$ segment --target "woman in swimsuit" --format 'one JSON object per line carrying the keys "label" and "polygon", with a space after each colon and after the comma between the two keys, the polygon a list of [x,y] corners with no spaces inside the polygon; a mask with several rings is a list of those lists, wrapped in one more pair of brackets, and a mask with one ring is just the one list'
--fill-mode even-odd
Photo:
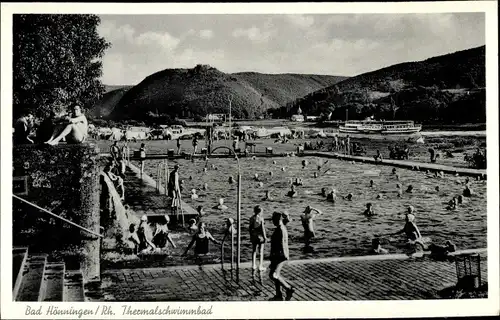
{"label": "woman in swimsuit", "polygon": [[250,218],[249,225],[250,237],[252,245],[252,269],[256,271],[257,265],[256,267],[257,251],[258,250],[260,254],[260,259],[259,270],[263,271],[265,269],[263,266],[263,261],[264,245],[267,241],[266,230],[265,231],[264,219],[262,215],[262,208],[258,205],[254,207],[254,215]]}
{"label": "woman in swimsuit", "polygon": [[209,242],[211,241],[218,245],[220,243],[216,240],[215,240],[208,230],[206,230],[206,226],[204,222],[200,222],[198,228],[198,232],[194,234],[192,240],[183,254],[184,257],[191,248],[195,243],[195,247],[194,251],[197,256],[209,254]]}

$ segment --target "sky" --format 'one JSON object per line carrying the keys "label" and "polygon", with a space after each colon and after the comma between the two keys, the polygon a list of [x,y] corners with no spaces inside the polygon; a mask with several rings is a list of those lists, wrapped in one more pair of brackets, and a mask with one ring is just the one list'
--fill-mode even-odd
{"label": "sky", "polygon": [[228,73],[251,71],[263,73],[291,73],[353,76],[402,62],[423,60],[427,58],[479,46],[485,45],[485,13],[428,13],[424,14],[297,14],[290,15],[276,14],[180,15],[100,15],[101,23],[98,28],[99,34],[112,44],[103,57],[103,70],[102,83],[109,85],[135,85],[149,75],[167,68],[192,68],[198,64],[206,64]]}

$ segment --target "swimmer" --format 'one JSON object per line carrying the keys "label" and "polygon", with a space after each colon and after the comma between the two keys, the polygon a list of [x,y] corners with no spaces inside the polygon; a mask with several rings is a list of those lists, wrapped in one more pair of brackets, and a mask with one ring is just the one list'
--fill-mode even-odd
{"label": "swimmer", "polygon": [[188,229],[190,233],[196,232],[198,229],[197,223],[196,219],[192,218],[191,218],[188,223]]}
{"label": "swimmer", "polygon": [[260,181],[258,173],[255,173],[254,176],[254,181]]}
{"label": "swimmer", "polygon": [[465,182],[464,184],[467,185],[471,182],[470,181],[469,177],[466,177]]}
{"label": "swimmer", "polygon": [[313,175],[314,178],[317,178],[318,176],[317,172],[314,172]]}
{"label": "swimmer", "polygon": [[192,189],[191,192],[191,199],[194,200],[195,200],[199,198],[199,196],[200,195],[196,194],[196,189]]}
{"label": "swimmer", "polygon": [[327,195],[326,197],[327,201],[335,202],[337,198],[336,191],[335,189],[332,189]]}
{"label": "swimmer", "polygon": [[327,190],[324,186],[321,190],[321,193],[320,194],[324,197],[328,196],[327,195]]}
{"label": "swimmer", "polygon": [[193,177],[191,176],[189,176],[189,180],[193,180]]}
{"label": "swimmer", "polygon": [[392,174],[396,174],[396,168],[393,168],[392,170]]}
{"label": "swimmer", "polygon": [[224,200],[223,198],[219,198],[218,205],[214,206],[213,209],[221,210],[225,210],[229,208],[225,205],[224,204]]}
{"label": "swimmer", "polygon": [[464,190],[463,191],[463,196],[466,197],[471,197],[473,194],[472,188],[471,190],[469,186],[470,185],[466,185]]}
{"label": "swimmer", "polygon": [[284,172],[286,170],[285,167],[282,167],[281,170],[282,171]]}
{"label": "swimmer", "polygon": [[343,198],[348,201],[352,201],[353,196],[352,193],[349,193],[348,195]]}
{"label": "swimmer", "polygon": [[271,170],[269,173],[270,178],[271,177],[273,177],[273,172]]}
{"label": "swimmer", "polygon": [[228,181],[229,184],[233,184],[234,182],[234,178],[231,176],[229,176]]}
{"label": "swimmer", "polygon": [[403,233],[405,233],[406,236],[408,241],[415,241],[422,238],[422,237],[418,228],[415,223],[415,216],[412,214],[406,214],[405,221],[406,221],[404,227],[400,230],[390,235],[395,235]]}
{"label": "swimmer", "polygon": [[310,206],[307,206],[301,216],[301,219],[302,225],[304,229],[304,238],[306,247],[310,247],[310,240],[315,237],[314,224],[314,219],[318,216],[322,214],[323,213],[319,210]]}
{"label": "swimmer", "polygon": [[373,187],[374,185],[374,181],[372,180],[370,180],[370,187]]}
{"label": "swimmer", "polygon": [[383,195],[382,194],[378,194],[376,198],[379,199],[383,199]]}
{"label": "swimmer", "polygon": [[397,197],[400,198],[402,197],[402,191],[400,188],[397,192]]}
{"label": "swimmer", "polygon": [[428,248],[431,252],[431,256],[438,257],[442,257],[446,256],[451,252],[456,252],[456,247],[454,243],[449,240],[445,241],[445,246],[438,245],[434,244],[430,244]]}
{"label": "swimmer", "polygon": [[374,254],[387,254],[389,253],[387,249],[383,248],[382,247],[379,239],[377,238],[373,239],[372,240],[372,245],[371,252]]}
{"label": "swimmer", "polygon": [[263,182],[259,182],[258,186],[261,188],[263,188],[264,184]]}
{"label": "swimmer", "polygon": [[462,204],[464,203],[464,199],[463,195],[459,195],[457,198],[457,204]]}
{"label": "swimmer", "polygon": [[366,216],[371,217],[369,216],[374,216],[375,214],[373,210],[373,206],[372,203],[367,203],[366,205],[366,209],[363,214]]}
{"label": "swimmer", "polygon": [[256,156],[252,156],[252,160],[256,160]]}
{"label": "swimmer", "polygon": [[415,210],[414,206],[410,205],[407,208],[407,213],[405,214],[410,214],[415,216]]}
{"label": "swimmer", "polygon": [[273,198],[270,191],[268,189],[265,194],[265,197],[262,199],[265,201],[269,201],[273,200]]}
{"label": "swimmer", "polygon": [[400,175],[398,174],[400,173],[396,174],[396,179],[399,180],[400,180]]}
{"label": "swimmer", "polygon": [[298,196],[298,192],[295,190],[295,186],[293,185],[292,184],[291,189],[287,194],[288,197],[292,197],[293,198]]}
{"label": "swimmer", "polygon": [[274,165],[278,163],[274,160],[273,163]]}
{"label": "swimmer", "polygon": [[399,182],[396,186],[397,189],[401,189],[402,187],[400,183]]}
{"label": "swimmer", "polygon": [[301,178],[296,178],[294,184],[297,186],[302,186],[303,184],[303,182]]}
{"label": "swimmer", "polygon": [[406,191],[408,193],[413,193],[413,186],[411,185],[409,185]]}
{"label": "swimmer", "polygon": [[205,212],[204,211],[203,206],[199,205],[197,208],[197,211],[199,219],[197,220],[200,220],[202,216],[203,216]]}
{"label": "swimmer", "polygon": [[307,160],[303,160],[302,163],[302,169],[305,169],[307,167],[308,163],[308,161]]}
{"label": "swimmer", "polygon": [[436,192],[439,192],[440,191],[440,187],[438,186],[436,186],[435,189]]}
{"label": "swimmer", "polygon": [[207,170],[207,167],[204,167],[203,169],[203,173],[204,171],[206,174]]}
{"label": "swimmer", "polygon": [[211,168],[215,170],[216,168],[215,164],[213,164],[212,163]]}
{"label": "swimmer", "polygon": [[457,201],[456,197],[452,197],[454,198],[452,199],[448,202],[448,206],[445,208],[448,210],[455,210],[457,206]]}

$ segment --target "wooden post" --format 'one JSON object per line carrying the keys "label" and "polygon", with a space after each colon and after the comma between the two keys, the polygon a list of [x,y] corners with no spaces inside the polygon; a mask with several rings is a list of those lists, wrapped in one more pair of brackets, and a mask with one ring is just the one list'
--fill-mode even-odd
{"label": "wooden post", "polygon": [[[231,261],[230,263],[231,271],[234,269],[233,263],[234,265],[234,234],[231,229]],[[234,228],[232,225],[231,228]]]}
{"label": "wooden post", "polygon": [[238,282],[239,280],[239,270],[241,254],[241,176],[240,172],[238,172],[238,176],[237,195],[237,250],[236,271],[236,278]]}
{"label": "wooden post", "polygon": [[165,160],[165,166],[164,170],[165,174],[165,195],[168,195],[168,190],[167,192],[168,184],[168,160]]}
{"label": "wooden post", "polygon": [[[160,173],[160,164],[158,164],[156,173],[157,177],[156,182],[156,189],[159,194],[160,190],[159,192],[160,189],[160,186],[159,185],[160,181],[159,177]],[[141,169],[141,179],[142,177],[142,167]]]}

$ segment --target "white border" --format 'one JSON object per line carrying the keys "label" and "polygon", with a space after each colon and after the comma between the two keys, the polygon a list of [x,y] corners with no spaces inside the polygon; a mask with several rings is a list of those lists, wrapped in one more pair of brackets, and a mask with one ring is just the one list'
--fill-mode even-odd
{"label": "white border", "polygon": [[[43,303],[13,303],[11,285],[11,254],[12,241],[11,236],[12,202],[11,193],[12,177],[11,112],[12,98],[12,13],[85,13],[108,14],[158,14],[164,12],[170,14],[211,14],[316,13],[402,13],[461,12],[486,12],[486,22],[487,133],[488,157],[487,205],[488,211],[488,268],[489,298],[485,300],[432,300],[428,301],[306,302],[232,302],[128,303],[137,306],[154,308],[158,305],[164,307],[168,304],[171,308],[179,306],[188,307],[201,305],[206,308],[213,304],[214,314],[202,318],[274,318],[363,317],[367,318],[382,317],[405,317],[426,316],[441,317],[475,315],[498,315],[500,310],[499,287],[499,232],[498,131],[498,30],[497,1],[461,1],[455,2],[371,3],[276,3],[254,4],[231,3],[227,4],[94,4],[72,3],[1,3],[1,117],[2,121],[1,132],[1,206],[1,262],[1,304],[2,318],[16,319],[29,317],[24,314],[26,304],[36,308]],[[95,308],[103,303],[55,303],[51,305],[80,308]],[[118,314],[124,303],[104,303],[114,307],[116,318],[132,318]],[[93,316],[88,319],[107,318],[115,318],[111,317]],[[37,316],[36,318],[43,319],[57,317]],[[147,318],[174,318],[164,316]],[[196,318],[191,315],[182,318]]]}

